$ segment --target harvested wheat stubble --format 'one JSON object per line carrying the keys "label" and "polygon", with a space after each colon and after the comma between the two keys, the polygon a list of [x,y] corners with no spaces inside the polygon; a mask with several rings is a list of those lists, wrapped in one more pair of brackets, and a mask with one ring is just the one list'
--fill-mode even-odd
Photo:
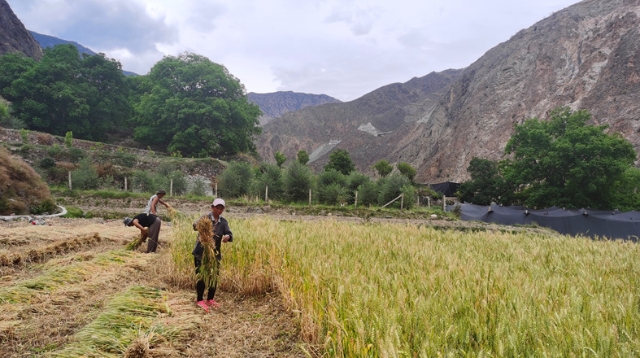
{"label": "harvested wheat stubble", "polygon": [[79,250],[79,249],[92,246],[102,241],[103,240],[97,232],[89,235],[80,235],[69,239],[59,240],[44,247],[26,250],[21,252],[5,253],[0,254],[0,266],[18,265],[28,263],[37,262],[35,263],[43,262],[57,255],[63,254]]}

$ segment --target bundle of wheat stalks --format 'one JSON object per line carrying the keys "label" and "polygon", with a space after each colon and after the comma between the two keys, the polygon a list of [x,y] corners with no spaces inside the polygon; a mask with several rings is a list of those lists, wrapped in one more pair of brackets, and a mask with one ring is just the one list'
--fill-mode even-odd
{"label": "bundle of wheat stalks", "polygon": [[125,249],[128,250],[134,251],[138,249],[139,248],[141,244],[145,242],[148,236],[148,232],[145,230],[146,231],[142,232],[140,236],[138,236],[126,245]]}
{"label": "bundle of wheat stalks", "polygon": [[218,276],[219,264],[218,260],[216,258],[216,252],[213,240],[213,226],[211,220],[205,216],[200,219],[196,224],[196,229],[199,234],[199,239],[204,249],[201,264],[196,277],[199,280],[203,280],[208,287],[214,287],[217,281]]}

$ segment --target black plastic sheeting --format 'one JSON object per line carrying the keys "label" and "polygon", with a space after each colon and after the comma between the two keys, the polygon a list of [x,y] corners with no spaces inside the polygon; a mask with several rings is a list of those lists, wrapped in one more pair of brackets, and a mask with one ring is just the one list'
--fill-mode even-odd
{"label": "black plastic sheeting", "polygon": [[429,187],[433,190],[447,197],[453,197],[458,189],[460,185],[460,183],[450,182],[448,181],[446,182],[434,184],[430,184]]}
{"label": "black plastic sheeting", "polygon": [[[563,234],[575,236],[581,235],[592,238],[615,239],[629,240],[637,242],[640,235],[640,212],[636,211],[625,212],[582,209],[576,210],[553,207],[541,210],[534,210],[521,207],[503,207],[498,205],[480,206],[466,203],[461,205],[461,219],[469,221],[479,221],[509,225],[529,225],[536,224],[540,226],[550,228]],[[447,209],[453,209],[452,205]]]}

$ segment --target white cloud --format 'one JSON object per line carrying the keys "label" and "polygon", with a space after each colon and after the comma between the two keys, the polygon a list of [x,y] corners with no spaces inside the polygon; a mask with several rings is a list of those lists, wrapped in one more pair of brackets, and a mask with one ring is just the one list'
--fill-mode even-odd
{"label": "white cloud", "polygon": [[466,67],[494,46],[552,13],[578,1],[576,0],[543,0],[527,2],[515,2],[511,0],[488,0],[483,2],[467,0],[136,0],[8,0],[9,4],[28,29],[79,43],[120,61],[126,70],[144,74],[164,55],[177,55],[186,51],[195,52],[223,65],[245,85],[249,92],[270,92],[281,90],[326,94],[344,100],[351,100],[387,84],[425,75],[432,71]]}

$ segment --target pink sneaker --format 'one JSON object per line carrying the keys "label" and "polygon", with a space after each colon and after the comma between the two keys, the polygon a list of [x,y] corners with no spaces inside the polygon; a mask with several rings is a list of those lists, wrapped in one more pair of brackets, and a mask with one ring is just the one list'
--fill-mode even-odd
{"label": "pink sneaker", "polygon": [[209,300],[205,301],[208,306],[210,307],[219,308],[220,306],[219,302],[218,304],[214,299]]}
{"label": "pink sneaker", "polygon": [[200,301],[196,302],[196,304],[207,312],[209,312],[209,308],[205,302],[206,301]]}

